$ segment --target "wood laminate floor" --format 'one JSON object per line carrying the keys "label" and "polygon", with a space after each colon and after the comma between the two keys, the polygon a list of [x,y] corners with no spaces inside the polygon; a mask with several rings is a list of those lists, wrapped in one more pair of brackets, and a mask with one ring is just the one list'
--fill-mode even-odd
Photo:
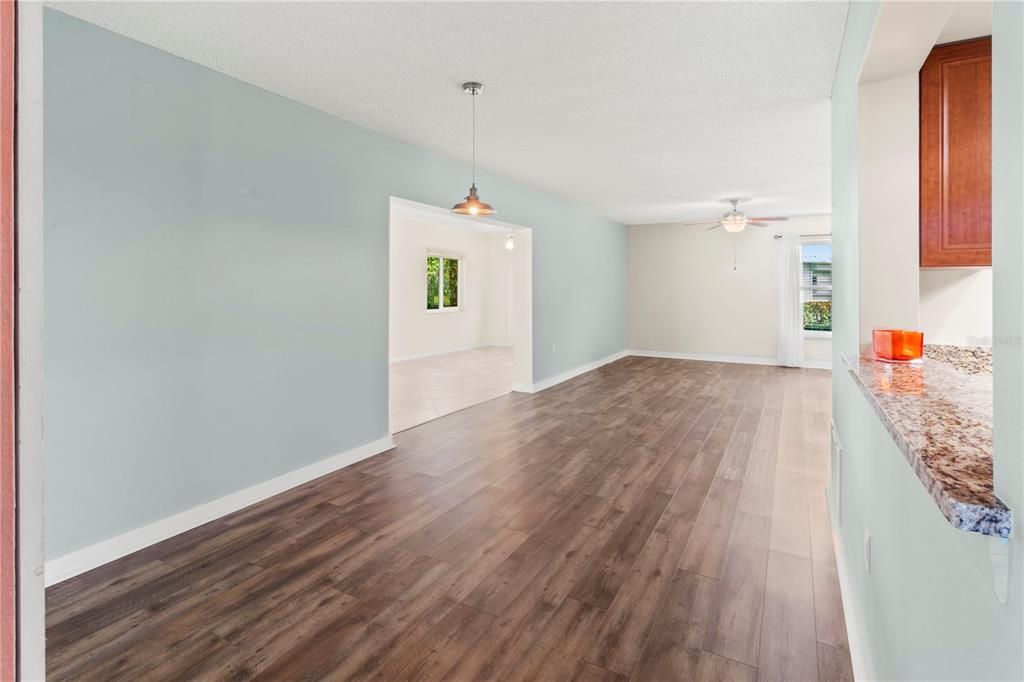
{"label": "wood laminate floor", "polygon": [[628,357],[536,395],[510,394],[401,433],[396,448],[48,589],[48,676],[54,680],[303,680],[307,679],[450,680],[850,680],[852,675],[825,501],[830,402],[829,372]]}

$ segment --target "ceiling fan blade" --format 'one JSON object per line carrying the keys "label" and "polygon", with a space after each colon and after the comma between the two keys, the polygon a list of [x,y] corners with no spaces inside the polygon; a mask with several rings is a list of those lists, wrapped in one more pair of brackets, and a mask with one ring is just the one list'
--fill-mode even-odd
{"label": "ceiling fan blade", "polygon": [[769,224],[764,222],[750,221],[749,221],[745,224],[748,226],[762,227],[766,227],[770,225]]}
{"label": "ceiling fan blade", "polygon": [[707,231],[710,231],[718,228],[722,226],[720,222],[708,228],[707,227]]}
{"label": "ceiling fan blade", "polygon": [[688,221],[680,223],[679,224],[684,226],[705,224],[718,223],[720,222],[721,218],[717,217],[712,219],[702,220]]}
{"label": "ceiling fan blade", "polygon": [[752,222],[778,221],[788,221],[789,217],[753,217],[748,219]]}

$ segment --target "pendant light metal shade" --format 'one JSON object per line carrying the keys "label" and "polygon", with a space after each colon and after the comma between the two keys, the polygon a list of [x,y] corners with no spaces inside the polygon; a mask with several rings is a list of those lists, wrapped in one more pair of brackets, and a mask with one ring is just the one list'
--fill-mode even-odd
{"label": "pendant light metal shade", "polygon": [[476,97],[483,90],[483,85],[478,82],[467,82],[462,85],[464,93],[471,95],[473,104],[472,105],[472,183],[468,194],[464,200],[454,205],[451,210],[458,214],[476,216],[496,214],[495,209],[489,204],[480,200],[478,196],[478,191],[475,184],[475,142],[476,120]]}
{"label": "pendant light metal shade", "polygon": [[490,204],[483,202],[478,198],[476,185],[474,183],[470,188],[469,193],[464,200],[456,204],[451,210],[455,213],[467,215],[489,215],[497,213]]}

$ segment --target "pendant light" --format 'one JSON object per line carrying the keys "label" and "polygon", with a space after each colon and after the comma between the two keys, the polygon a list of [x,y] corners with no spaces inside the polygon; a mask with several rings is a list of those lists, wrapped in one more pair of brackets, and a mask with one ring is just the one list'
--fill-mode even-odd
{"label": "pendant light", "polygon": [[462,87],[464,92],[472,97],[473,124],[472,129],[472,183],[468,194],[463,201],[459,202],[451,209],[454,213],[474,216],[489,215],[496,213],[492,206],[479,199],[475,182],[475,141],[476,119],[476,96],[482,92],[483,86],[480,82],[465,82]]}

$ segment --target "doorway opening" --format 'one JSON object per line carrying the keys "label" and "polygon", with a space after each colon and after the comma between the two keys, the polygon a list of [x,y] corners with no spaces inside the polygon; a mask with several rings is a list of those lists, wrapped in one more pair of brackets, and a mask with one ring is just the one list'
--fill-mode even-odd
{"label": "doorway opening", "polygon": [[488,218],[455,215],[445,209],[391,197],[389,227],[389,404],[391,433],[396,433],[532,384],[532,230]]}

